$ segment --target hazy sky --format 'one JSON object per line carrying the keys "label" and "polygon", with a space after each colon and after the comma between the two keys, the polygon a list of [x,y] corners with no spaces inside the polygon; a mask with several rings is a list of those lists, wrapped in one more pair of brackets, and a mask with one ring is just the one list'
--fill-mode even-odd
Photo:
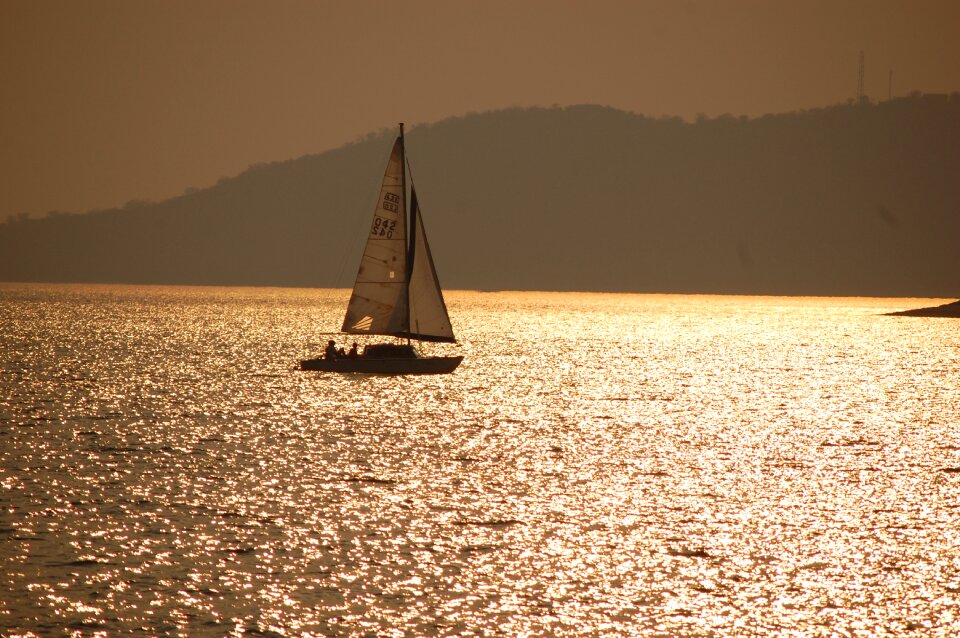
{"label": "hazy sky", "polygon": [[74,212],[121,205],[131,199],[163,199],[240,172],[252,163],[287,159],[334,148],[400,121],[412,124],[511,106],[602,104],[651,116],[760,115],[834,104],[855,96],[859,51],[866,52],[865,92],[874,99],[888,96],[888,72],[893,71],[893,94],[960,91],[960,0],[820,0],[507,1],[406,0],[398,1],[104,0],[72,1],[0,0],[0,219],[15,213]]}

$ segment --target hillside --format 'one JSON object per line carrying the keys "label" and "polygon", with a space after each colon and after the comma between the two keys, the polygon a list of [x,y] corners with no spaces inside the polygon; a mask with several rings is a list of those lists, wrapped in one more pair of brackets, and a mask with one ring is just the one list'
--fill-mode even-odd
{"label": "hillside", "polygon": [[[949,96],[914,96],[876,104],[852,104],[755,119],[724,117],[688,123],[675,119],[654,119],[597,106],[507,110],[455,118],[409,130],[407,148],[441,280],[446,288],[952,297],[960,294],[960,93]],[[384,131],[363,141],[322,154],[252,168],[214,186],[159,203],[132,204],[123,209],[16,221],[0,225],[0,280],[303,286],[351,286],[394,131]]]}

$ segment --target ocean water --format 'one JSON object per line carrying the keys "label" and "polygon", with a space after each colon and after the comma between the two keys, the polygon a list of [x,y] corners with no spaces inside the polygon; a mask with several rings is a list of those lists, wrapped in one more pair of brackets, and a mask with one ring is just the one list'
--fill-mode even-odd
{"label": "ocean water", "polygon": [[456,374],[432,377],[344,376],[294,370],[299,358],[320,354],[326,333],[338,329],[348,292],[339,290],[24,285],[2,284],[0,293],[0,636],[881,636],[960,635],[960,320],[883,317],[882,312],[938,303],[934,300],[449,292],[446,299],[462,345],[429,347],[467,357]]}

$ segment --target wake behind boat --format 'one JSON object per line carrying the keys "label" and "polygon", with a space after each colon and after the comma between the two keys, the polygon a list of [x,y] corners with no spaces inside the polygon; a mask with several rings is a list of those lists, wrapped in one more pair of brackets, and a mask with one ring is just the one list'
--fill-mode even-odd
{"label": "wake behind boat", "polygon": [[462,361],[462,356],[424,357],[410,344],[410,340],[456,343],[429,247],[415,191],[411,182],[409,206],[407,200],[407,165],[405,154],[403,124],[394,145],[386,169],[377,206],[341,331],[347,334],[383,335],[406,339],[406,344],[393,343],[373,344],[352,355],[341,354],[329,344],[324,357],[299,361],[302,370],[383,374],[440,374],[453,372]]}

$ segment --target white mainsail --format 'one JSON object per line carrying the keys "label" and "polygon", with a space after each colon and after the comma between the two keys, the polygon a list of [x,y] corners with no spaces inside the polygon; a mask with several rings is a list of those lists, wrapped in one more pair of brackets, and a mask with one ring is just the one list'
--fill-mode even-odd
{"label": "white mainsail", "polygon": [[378,202],[342,328],[343,333],[392,334],[406,332],[408,324],[407,297],[407,249],[403,139],[398,137],[391,153],[384,176]]}
{"label": "white mainsail", "polygon": [[386,169],[378,203],[342,328],[343,333],[388,335],[433,341],[456,342],[454,336],[427,241],[415,193],[411,187],[412,240],[407,239],[406,175],[404,141],[402,132],[395,143]]}

